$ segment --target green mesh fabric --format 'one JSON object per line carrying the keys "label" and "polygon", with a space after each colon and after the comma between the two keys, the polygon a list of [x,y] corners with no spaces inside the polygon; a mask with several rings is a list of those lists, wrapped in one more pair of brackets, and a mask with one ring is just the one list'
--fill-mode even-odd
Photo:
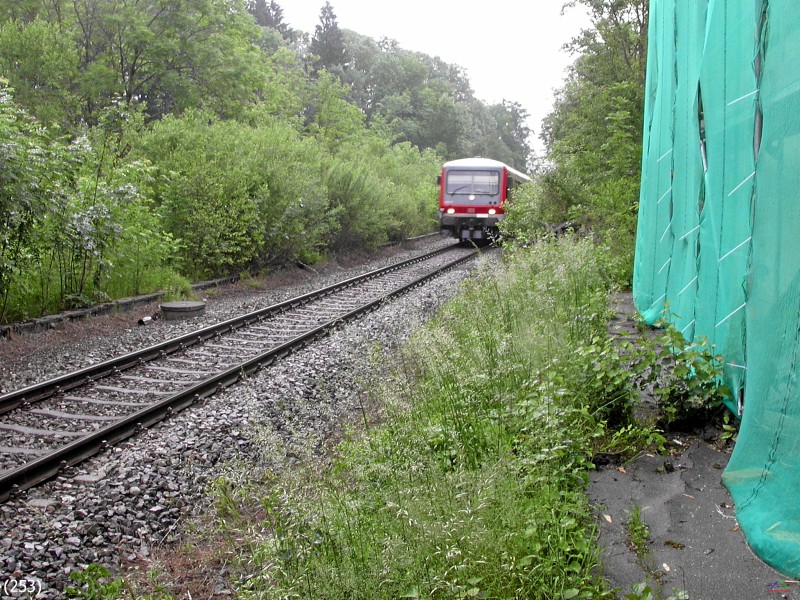
{"label": "green mesh fabric", "polygon": [[742,415],[739,437],[723,479],[735,501],[738,519],[753,550],[767,562],[786,574],[800,577],[800,467],[800,246],[800,211],[797,207],[800,177],[800,13],[794,0],[651,0],[641,193],[634,278],[634,301],[648,323],[667,316],[690,341],[705,338],[725,357],[725,379],[733,394],[729,407]]}

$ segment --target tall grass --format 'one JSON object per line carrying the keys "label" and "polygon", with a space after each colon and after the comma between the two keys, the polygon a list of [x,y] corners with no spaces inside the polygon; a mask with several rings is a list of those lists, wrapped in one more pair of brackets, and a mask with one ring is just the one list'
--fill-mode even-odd
{"label": "tall grass", "polygon": [[295,481],[275,486],[262,502],[268,516],[259,535],[249,534],[249,551],[241,557],[242,579],[239,594],[244,598],[549,598],[602,597],[608,593],[598,575],[591,514],[584,493],[592,440],[605,433],[600,413],[603,406],[578,388],[596,356],[578,351],[605,333],[609,289],[596,250],[590,241],[564,238],[516,255],[501,275],[478,278],[402,351],[393,378],[380,392],[388,410],[384,423],[341,445],[335,469],[324,475],[296,474]]}

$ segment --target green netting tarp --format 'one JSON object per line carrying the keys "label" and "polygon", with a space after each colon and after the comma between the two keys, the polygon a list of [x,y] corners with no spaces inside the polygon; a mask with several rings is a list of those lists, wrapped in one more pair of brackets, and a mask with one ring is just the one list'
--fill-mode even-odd
{"label": "green netting tarp", "polygon": [[651,0],[641,193],[634,278],[634,301],[648,323],[668,316],[687,339],[707,338],[725,358],[725,381],[733,391],[731,407],[742,416],[739,438],[723,479],[734,499],[738,519],[753,550],[767,562],[786,574],[800,576],[800,283],[800,68],[800,11],[795,0]]}

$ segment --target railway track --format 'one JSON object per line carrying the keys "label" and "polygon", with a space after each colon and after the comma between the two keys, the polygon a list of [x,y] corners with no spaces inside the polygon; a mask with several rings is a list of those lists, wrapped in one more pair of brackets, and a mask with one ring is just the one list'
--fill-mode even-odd
{"label": "railway track", "polygon": [[137,351],[0,396],[0,501],[51,478],[67,468],[205,398],[323,336],[342,323],[353,319],[437,275],[474,257],[477,252],[449,247],[398,263]]}

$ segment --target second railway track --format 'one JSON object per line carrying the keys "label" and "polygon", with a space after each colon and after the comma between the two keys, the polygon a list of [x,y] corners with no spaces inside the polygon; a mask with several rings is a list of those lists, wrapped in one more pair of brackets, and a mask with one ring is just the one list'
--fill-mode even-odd
{"label": "second railway track", "polygon": [[443,271],[472,258],[474,251],[447,248],[383,268],[111,360],[0,396],[0,500],[52,477],[65,467],[76,464],[101,450],[234,383],[239,379],[325,334],[338,323],[353,318]]}

